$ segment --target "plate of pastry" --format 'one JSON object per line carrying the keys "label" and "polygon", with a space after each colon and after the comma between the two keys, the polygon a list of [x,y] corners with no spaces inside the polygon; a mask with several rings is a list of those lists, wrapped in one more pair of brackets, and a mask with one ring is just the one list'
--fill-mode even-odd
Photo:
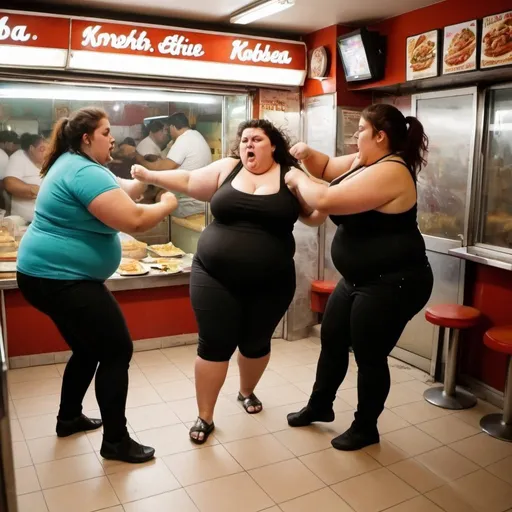
{"label": "plate of pastry", "polygon": [[116,272],[121,276],[140,276],[145,275],[149,273],[149,269],[145,265],[141,264],[138,260],[126,258],[123,258]]}
{"label": "plate of pastry", "polygon": [[170,242],[166,244],[161,244],[151,245],[148,247],[149,251],[156,255],[160,257],[182,257],[186,254],[183,250],[175,246]]}

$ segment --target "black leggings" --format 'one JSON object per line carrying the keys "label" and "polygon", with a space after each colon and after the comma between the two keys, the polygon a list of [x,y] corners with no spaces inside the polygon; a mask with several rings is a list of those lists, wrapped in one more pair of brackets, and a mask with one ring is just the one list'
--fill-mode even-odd
{"label": "black leggings", "polygon": [[372,429],[376,427],[378,418],[382,412],[390,389],[390,376],[387,357],[395,346],[409,320],[423,308],[430,297],[433,285],[433,276],[430,266],[424,266],[419,268],[397,274],[382,276],[373,282],[357,286],[341,279],[328,301],[321,328],[321,355],[318,363],[316,379],[309,403],[310,407],[318,411],[331,411],[337,392],[346,375],[349,361],[349,347],[352,346],[358,368],[358,407],[355,416],[355,424],[363,429]]}
{"label": "black leggings", "polygon": [[267,286],[248,286],[235,289],[229,288],[209,274],[196,256],[193,262],[190,283],[190,295],[199,330],[198,356],[205,360],[216,362],[228,362],[238,346],[242,355],[248,358],[262,358],[270,353],[272,336],[277,326],[289,307],[295,293],[295,270],[292,262],[290,269],[282,273],[277,280],[265,280]]}
{"label": "black leggings", "polygon": [[125,412],[128,387],[128,370],[133,351],[133,344],[120,308],[116,300],[102,282],[83,280],[57,280],[32,277],[19,272],[17,276],[18,286],[26,300],[33,306],[50,317],[71,349],[72,355],[64,371],[59,414],[59,419],[70,420],[81,415],[83,398],[96,372],[95,388],[96,395],[104,425],[104,437],[106,441],[117,442],[127,434]]}

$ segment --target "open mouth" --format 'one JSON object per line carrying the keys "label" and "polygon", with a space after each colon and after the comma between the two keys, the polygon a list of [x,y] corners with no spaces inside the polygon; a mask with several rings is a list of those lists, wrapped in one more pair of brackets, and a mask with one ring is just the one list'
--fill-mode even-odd
{"label": "open mouth", "polygon": [[250,158],[254,158],[255,156],[254,152],[250,151],[247,152],[247,157]]}

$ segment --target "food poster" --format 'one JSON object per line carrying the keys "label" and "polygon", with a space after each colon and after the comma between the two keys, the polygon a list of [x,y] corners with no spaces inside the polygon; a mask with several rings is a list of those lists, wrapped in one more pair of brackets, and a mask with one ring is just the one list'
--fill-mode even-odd
{"label": "food poster", "polygon": [[477,68],[477,19],[471,21],[446,27],[444,31],[443,58],[443,74],[448,74],[476,70]]}
{"label": "food poster", "polygon": [[512,64],[512,11],[488,17],[483,19],[482,35],[481,64],[482,69]]}
{"label": "food poster", "polygon": [[434,30],[425,33],[407,38],[407,71],[406,75],[408,81],[434,77],[438,76],[439,72],[439,30]]}

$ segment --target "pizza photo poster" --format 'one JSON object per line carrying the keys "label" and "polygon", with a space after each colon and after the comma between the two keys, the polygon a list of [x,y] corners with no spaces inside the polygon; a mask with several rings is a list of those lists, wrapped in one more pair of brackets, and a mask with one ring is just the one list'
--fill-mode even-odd
{"label": "pizza photo poster", "polygon": [[439,72],[439,30],[433,30],[428,32],[407,38],[407,68],[406,77],[408,81],[434,77],[438,76]]}
{"label": "pizza photo poster", "polygon": [[477,70],[477,48],[478,26],[477,20],[472,20],[467,22],[445,27],[444,31],[443,46],[443,58],[442,69],[444,75],[449,74]]}
{"label": "pizza photo poster", "polygon": [[483,19],[482,28],[481,69],[512,65],[512,10],[498,15],[489,16]]}

